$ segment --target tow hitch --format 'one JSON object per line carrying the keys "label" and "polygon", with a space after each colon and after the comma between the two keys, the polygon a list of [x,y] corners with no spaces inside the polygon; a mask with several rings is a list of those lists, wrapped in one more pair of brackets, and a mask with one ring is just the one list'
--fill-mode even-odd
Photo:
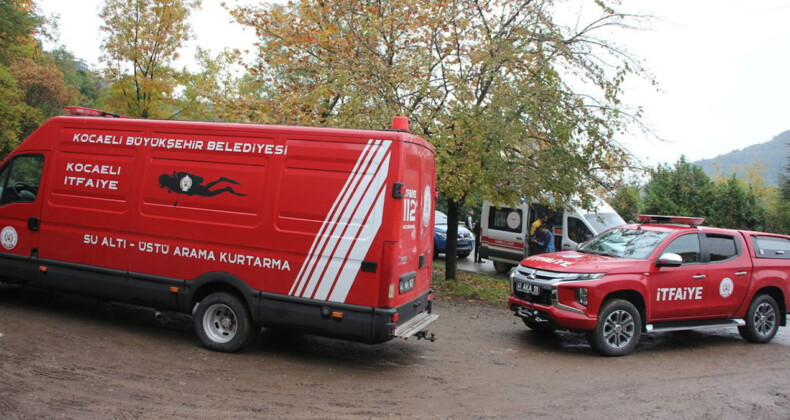
{"label": "tow hitch", "polygon": [[429,334],[426,328],[429,324],[433,323],[439,316],[436,314],[431,314],[427,312],[422,312],[403,324],[396,328],[393,334],[394,336],[406,339],[415,335],[418,339],[424,339],[432,341],[435,341],[435,334]]}
{"label": "tow hitch", "polygon": [[428,341],[435,342],[436,338],[434,333],[430,333],[430,336],[427,335],[429,334],[427,330],[423,330],[416,333],[415,336],[418,340],[423,339],[430,340]]}

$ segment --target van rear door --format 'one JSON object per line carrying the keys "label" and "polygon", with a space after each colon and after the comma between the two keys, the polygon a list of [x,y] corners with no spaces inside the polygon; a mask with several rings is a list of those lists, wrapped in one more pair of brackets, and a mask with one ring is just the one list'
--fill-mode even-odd
{"label": "van rear door", "polygon": [[401,156],[403,160],[401,176],[397,181],[402,184],[401,191],[395,192],[396,200],[396,212],[393,218],[399,221],[396,223],[398,243],[395,259],[392,263],[394,270],[391,274],[394,290],[390,305],[396,307],[413,300],[427,291],[430,287],[432,260],[434,208],[434,164],[433,151],[421,144],[406,141],[402,143],[403,152]]}
{"label": "van rear door", "polygon": [[7,160],[0,170],[0,242],[2,246],[0,250],[0,269],[5,277],[28,284],[38,284],[37,270],[40,218],[43,199],[43,176],[47,153],[43,152],[16,154]]}

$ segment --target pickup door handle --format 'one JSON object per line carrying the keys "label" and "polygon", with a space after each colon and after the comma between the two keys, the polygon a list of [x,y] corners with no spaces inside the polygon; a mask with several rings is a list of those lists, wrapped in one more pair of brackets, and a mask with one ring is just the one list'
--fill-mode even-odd
{"label": "pickup door handle", "polygon": [[706,277],[707,276],[702,274],[700,275],[695,275],[694,274],[693,279],[705,279]]}
{"label": "pickup door handle", "polygon": [[735,275],[738,276],[743,276],[749,274],[745,271],[739,271],[741,272],[736,272]]}

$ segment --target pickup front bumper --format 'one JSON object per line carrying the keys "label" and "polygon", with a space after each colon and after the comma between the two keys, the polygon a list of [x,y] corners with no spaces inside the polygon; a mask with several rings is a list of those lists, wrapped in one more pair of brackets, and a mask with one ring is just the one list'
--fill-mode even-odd
{"label": "pickup front bumper", "polygon": [[559,329],[584,330],[591,330],[595,328],[597,323],[597,319],[589,317],[586,314],[568,310],[553,299],[549,305],[536,304],[511,296],[508,301],[509,307],[515,315],[523,319],[533,320],[539,322],[549,322]]}

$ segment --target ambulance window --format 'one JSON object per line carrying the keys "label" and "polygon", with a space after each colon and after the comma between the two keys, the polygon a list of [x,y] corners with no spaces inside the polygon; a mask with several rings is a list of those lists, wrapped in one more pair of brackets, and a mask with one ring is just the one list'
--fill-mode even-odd
{"label": "ambulance window", "polygon": [[498,209],[491,207],[490,210],[488,223],[490,229],[518,233],[520,233],[522,229],[522,225],[523,215],[522,210],[505,207]]}
{"label": "ambulance window", "polygon": [[14,158],[9,164],[4,167],[0,173],[0,185],[2,185],[2,189],[0,189],[0,205],[18,202],[31,202],[35,200],[37,195],[44,163],[44,157],[40,155],[23,155]]}
{"label": "ambulance window", "polygon": [[705,241],[709,256],[711,262],[721,261],[729,259],[738,255],[738,247],[735,241],[735,238],[730,236],[706,235]]}
{"label": "ambulance window", "polygon": [[698,234],[689,234],[680,237],[671,242],[663,252],[666,253],[674,253],[680,255],[684,264],[698,263],[701,262],[701,256],[699,238]]}
{"label": "ambulance window", "polygon": [[590,229],[586,226],[582,220],[576,217],[568,216],[567,220],[568,224],[568,238],[576,243],[580,243],[584,242],[588,240],[594,236]]}

